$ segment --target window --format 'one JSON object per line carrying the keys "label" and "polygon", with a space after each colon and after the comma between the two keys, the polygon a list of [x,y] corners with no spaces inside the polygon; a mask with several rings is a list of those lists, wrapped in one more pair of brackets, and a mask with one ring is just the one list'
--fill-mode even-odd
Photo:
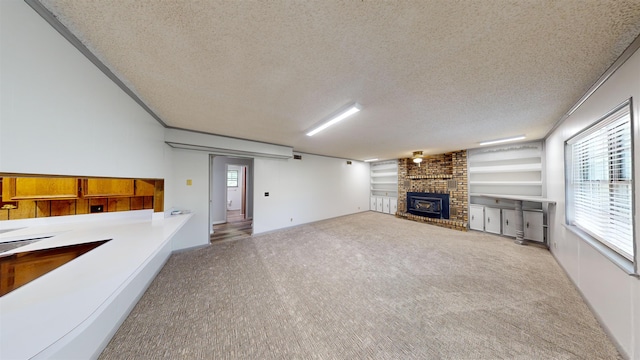
{"label": "window", "polygon": [[630,261],[634,262],[634,235],[633,212],[631,104],[631,100],[628,100],[601,119],[594,125],[567,141],[567,222],[583,231]]}
{"label": "window", "polygon": [[238,171],[236,170],[228,170],[227,173],[227,187],[238,187]]}

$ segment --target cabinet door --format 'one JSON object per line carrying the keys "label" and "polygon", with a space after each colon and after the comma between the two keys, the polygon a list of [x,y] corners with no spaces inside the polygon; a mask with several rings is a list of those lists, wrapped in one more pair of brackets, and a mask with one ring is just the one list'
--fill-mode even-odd
{"label": "cabinet door", "polygon": [[39,199],[72,199],[78,197],[78,178],[50,178],[34,177],[32,178],[3,178],[2,197],[4,201],[14,200]]}
{"label": "cabinet door", "polygon": [[397,198],[390,198],[390,214],[396,214],[397,210]]}
{"label": "cabinet door", "polygon": [[470,229],[475,230],[484,231],[484,207],[480,205],[470,205],[469,218],[469,223]]}
{"label": "cabinet door", "polygon": [[527,211],[523,211],[524,225],[524,239],[541,242],[545,240],[543,235],[544,231],[543,224],[543,212]]}
{"label": "cabinet door", "polygon": [[381,197],[377,197],[379,198],[376,198],[376,211],[381,212],[383,211],[383,199]]}
{"label": "cabinet door", "polygon": [[516,237],[515,218],[516,214],[515,210],[507,209],[502,209],[502,234],[507,236]]}
{"label": "cabinet door", "polygon": [[136,179],[135,182],[135,196],[154,196],[155,192],[155,180],[146,180]]}
{"label": "cabinet door", "polygon": [[134,179],[85,179],[83,182],[83,193],[84,197],[106,197],[129,196],[134,196]]}
{"label": "cabinet door", "polygon": [[501,232],[500,209],[496,208],[485,207],[485,219],[484,223],[485,231],[491,233],[500,234]]}
{"label": "cabinet door", "polygon": [[384,197],[386,198],[383,198],[383,212],[386,213],[390,213],[390,199],[388,197]]}

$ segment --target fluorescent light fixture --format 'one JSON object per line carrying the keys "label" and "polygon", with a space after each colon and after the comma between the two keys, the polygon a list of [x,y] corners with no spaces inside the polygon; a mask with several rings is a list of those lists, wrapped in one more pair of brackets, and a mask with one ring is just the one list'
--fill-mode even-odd
{"label": "fluorescent light fixture", "polygon": [[513,137],[487,141],[481,142],[478,144],[482,146],[486,145],[489,145],[501,143],[514,141],[521,140],[527,138],[523,135],[519,136]]}
{"label": "fluorescent light fixture", "polygon": [[371,162],[379,160],[377,159],[379,158],[375,158],[371,159],[367,159],[363,161],[365,162]]}
{"label": "fluorescent light fixture", "polygon": [[353,103],[345,108],[345,109],[340,111],[334,115],[329,119],[306,134],[308,136],[312,136],[325,129],[332,125],[333,125],[346,118],[360,111],[361,108],[359,104]]}

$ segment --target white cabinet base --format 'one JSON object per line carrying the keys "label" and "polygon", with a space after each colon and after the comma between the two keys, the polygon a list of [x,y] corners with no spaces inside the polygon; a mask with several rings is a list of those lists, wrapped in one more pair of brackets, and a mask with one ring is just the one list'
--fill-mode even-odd
{"label": "white cabinet base", "polygon": [[496,208],[484,207],[484,223],[485,231],[491,233],[497,234],[501,234],[500,208]]}
{"label": "white cabinet base", "polygon": [[475,230],[484,231],[484,206],[480,205],[470,205],[469,218],[469,223],[470,229]]}

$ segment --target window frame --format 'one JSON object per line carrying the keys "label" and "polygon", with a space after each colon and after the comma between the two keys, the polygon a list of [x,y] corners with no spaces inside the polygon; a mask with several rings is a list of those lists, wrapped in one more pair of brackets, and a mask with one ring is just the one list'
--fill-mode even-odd
{"label": "window frame", "polygon": [[[240,185],[238,184],[239,180],[239,171],[237,170],[227,170],[227,178],[226,176],[227,186],[229,188],[236,188]],[[230,185],[230,181],[231,182],[235,181],[235,185]],[[235,173],[235,178],[229,175],[233,173]]]}
{"label": "window frame", "polygon": [[[629,98],[595,121],[590,125],[582,129],[565,141],[564,147],[565,151],[565,226],[608,258],[630,274],[638,275],[638,249],[636,235],[635,211],[636,207],[635,171],[635,123],[632,98]],[[611,120],[611,116],[626,108],[629,115],[630,159],[631,211],[631,242],[632,247],[631,260],[622,252],[613,247],[590,232],[574,223],[575,215],[575,204],[573,184],[574,165],[572,157],[573,145],[601,127],[604,121]],[[605,171],[611,175],[610,161],[607,160]],[[612,153],[607,149],[607,159]],[[611,185],[611,179],[608,180]]]}

